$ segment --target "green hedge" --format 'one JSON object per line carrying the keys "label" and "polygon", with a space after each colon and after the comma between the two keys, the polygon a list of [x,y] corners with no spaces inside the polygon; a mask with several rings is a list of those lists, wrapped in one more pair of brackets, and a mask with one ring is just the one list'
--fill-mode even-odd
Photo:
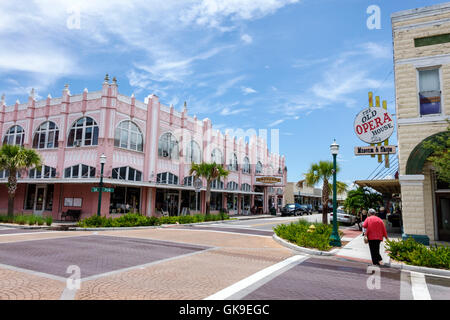
{"label": "green hedge", "polygon": [[192,216],[167,216],[158,218],[154,217],[149,217],[136,213],[128,213],[116,218],[107,218],[103,216],[92,216],[83,220],[78,222],[78,226],[83,228],[110,227],[126,227],[149,226],[156,226],[164,224],[175,224],[177,223],[182,224],[211,221],[226,220],[230,218],[226,213],[222,213],[215,215],[202,215],[200,214]]}
{"label": "green hedge", "polygon": [[[329,243],[330,241],[330,236],[332,232],[332,225],[325,225],[321,223],[311,223],[304,220],[300,220],[297,222],[295,222],[288,225],[284,224],[274,227],[274,231],[277,236],[295,244],[302,247],[315,248],[323,251],[327,251],[332,248]],[[314,225],[316,231],[310,232],[307,231],[311,225]]]}
{"label": "green hedge", "polygon": [[411,265],[428,267],[446,269],[450,269],[450,246],[439,246],[437,245],[428,247],[422,244],[417,242],[412,238],[407,238],[409,239],[398,241],[394,240],[386,241],[386,249],[390,257],[395,260],[404,262]]}
{"label": "green hedge", "polygon": [[51,225],[53,220],[51,216],[45,216],[45,217],[37,215],[15,215],[11,217],[10,216],[0,215],[0,223],[10,223],[22,225],[34,225],[36,224],[40,226],[44,225],[44,222],[47,226]]}

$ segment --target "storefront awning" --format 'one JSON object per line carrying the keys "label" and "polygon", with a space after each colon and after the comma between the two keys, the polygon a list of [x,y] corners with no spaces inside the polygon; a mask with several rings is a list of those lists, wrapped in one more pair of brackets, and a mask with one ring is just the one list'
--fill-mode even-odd
{"label": "storefront awning", "polygon": [[383,194],[387,194],[400,193],[400,184],[398,179],[385,179],[381,180],[358,180],[354,183],[361,187],[369,187]]}
{"label": "storefront awning", "polygon": [[[104,178],[102,182],[106,185],[109,185],[141,187],[151,187],[164,189],[183,190],[195,191],[195,187],[191,186],[174,185],[157,183],[140,181],[135,181],[121,180],[108,178]],[[57,183],[64,184],[99,184],[99,178],[80,178],[76,179],[70,178],[46,178],[34,179],[26,178],[24,179],[18,179],[17,181],[18,183],[41,184],[53,184]],[[260,195],[264,195],[264,193],[260,192],[245,191],[237,190],[215,189],[211,189],[211,192],[236,193],[234,194]],[[200,191],[206,191],[206,187],[202,187]]]}

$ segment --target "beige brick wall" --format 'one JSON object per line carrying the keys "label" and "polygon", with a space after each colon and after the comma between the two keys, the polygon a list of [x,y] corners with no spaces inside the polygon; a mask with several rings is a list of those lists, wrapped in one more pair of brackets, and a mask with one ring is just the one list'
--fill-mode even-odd
{"label": "beige brick wall", "polygon": [[285,204],[294,203],[294,184],[296,184],[292,182],[288,182],[284,190],[284,196]]}
{"label": "beige brick wall", "polygon": [[401,187],[402,208],[402,212],[404,232],[408,234],[426,234],[425,227],[424,209],[423,194],[423,186],[410,185],[406,185],[402,184]]}
{"label": "beige brick wall", "polygon": [[450,23],[446,22],[438,25],[402,30],[396,30],[397,27],[416,24],[417,23],[428,22],[436,20],[446,19],[450,18],[450,13],[446,13],[428,17],[393,23],[394,53],[394,60],[421,57],[430,56],[442,54],[446,54],[450,52],[450,43],[420,47],[416,48],[414,46],[414,39],[447,33],[450,33]]}

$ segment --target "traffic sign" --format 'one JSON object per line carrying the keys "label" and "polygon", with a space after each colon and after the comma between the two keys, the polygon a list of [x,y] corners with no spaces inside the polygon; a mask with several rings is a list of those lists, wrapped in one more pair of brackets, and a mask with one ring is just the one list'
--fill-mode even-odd
{"label": "traffic sign", "polygon": [[[102,188],[102,192],[114,192],[114,188],[110,188],[104,187]],[[100,187],[92,187],[91,190],[91,192],[98,192],[100,191]]]}

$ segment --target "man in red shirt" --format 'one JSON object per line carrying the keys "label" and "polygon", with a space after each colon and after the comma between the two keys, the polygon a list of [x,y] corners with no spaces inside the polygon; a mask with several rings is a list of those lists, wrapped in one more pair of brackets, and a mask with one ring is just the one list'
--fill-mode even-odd
{"label": "man in red shirt", "polygon": [[382,258],[379,252],[380,244],[383,240],[383,236],[387,241],[388,239],[386,229],[384,223],[380,218],[376,216],[376,211],[373,209],[369,209],[368,214],[368,218],[364,222],[363,226],[366,230],[365,234],[368,239],[372,262],[375,265],[380,265],[380,262],[382,262]]}

